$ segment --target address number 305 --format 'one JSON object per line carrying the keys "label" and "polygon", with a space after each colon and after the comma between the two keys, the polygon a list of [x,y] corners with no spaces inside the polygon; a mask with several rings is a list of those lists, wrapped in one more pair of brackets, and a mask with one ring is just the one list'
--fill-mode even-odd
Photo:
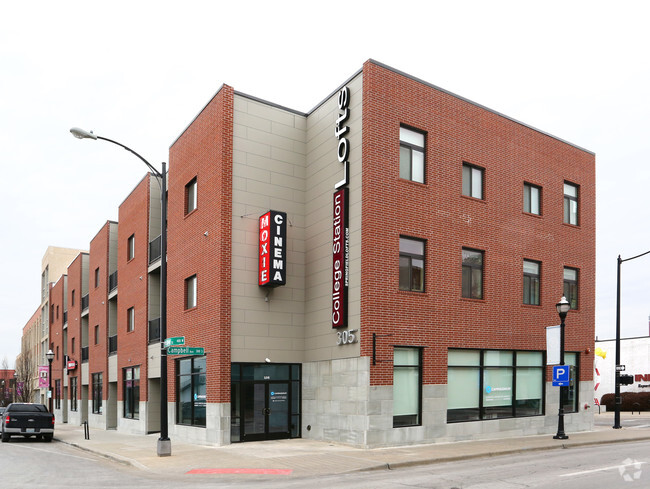
{"label": "address number 305", "polygon": [[353,329],[351,330],[337,331],[337,345],[352,344],[358,342],[358,338],[357,329]]}

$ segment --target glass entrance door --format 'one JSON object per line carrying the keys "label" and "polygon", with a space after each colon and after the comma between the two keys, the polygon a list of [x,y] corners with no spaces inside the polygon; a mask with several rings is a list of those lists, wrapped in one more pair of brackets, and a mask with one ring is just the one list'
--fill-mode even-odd
{"label": "glass entrance door", "polygon": [[264,440],[286,438],[290,438],[289,384],[280,382],[248,382],[242,384],[242,399],[243,415],[242,426],[243,430],[242,441]]}

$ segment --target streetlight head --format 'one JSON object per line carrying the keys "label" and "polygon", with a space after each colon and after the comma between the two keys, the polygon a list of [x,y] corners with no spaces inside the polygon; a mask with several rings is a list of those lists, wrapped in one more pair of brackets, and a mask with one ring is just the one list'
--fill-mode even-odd
{"label": "streetlight head", "polygon": [[47,360],[51,362],[54,358],[55,355],[53,351],[50,349],[46,354],[46,356]]}
{"label": "streetlight head", "polygon": [[97,136],[92,133],[79,128],[74,127],[70,129],[70,131],[73,135],[75,137],[79,139],[83,139],[88,138],[96,140]]}
{"label": "streetlight head", "polygon": [[556,308],[559,315],[562,316],[566,316],[571,307],[565,296],[563,295],[559,302],[556,304]]}

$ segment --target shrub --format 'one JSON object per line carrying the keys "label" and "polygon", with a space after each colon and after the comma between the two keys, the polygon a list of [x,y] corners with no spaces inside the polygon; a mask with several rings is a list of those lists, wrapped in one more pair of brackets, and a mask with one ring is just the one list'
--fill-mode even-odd
{"label": "shrub", "polygon": [[[621,411],[650,411],[650,392],[625,392],[621,394]],[[600,402],[601,406],[606,406],[607,411],[615,411],[615,396],[613,393],[609,393],[602,396]]]}

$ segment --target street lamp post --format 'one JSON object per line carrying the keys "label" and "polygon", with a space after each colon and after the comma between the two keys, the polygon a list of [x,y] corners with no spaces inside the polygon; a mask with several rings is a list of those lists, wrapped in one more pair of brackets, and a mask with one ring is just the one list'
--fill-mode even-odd
{"label": "street lamp post", "polygon": [[53,412],[52,388],[52,363],[55,355],[51,348],[46,354],[49,365],[48,378],[48,395],[49,399],[48,406],[50,412]]}
{"label": "street lamp post", "polygon": [[[560,365],[564,366],[565,334],[565,319],[567,314],[570,309],[570,305],[564,295],[556,305],[556,308],[561,320],[560,333]],[[552,438],[557,439],[568,439],[568,435],[565,434],[564,429],[564,417],[563,394],[565,387],[560,386],[559,397],[558,426],[557,434]]]}
{"label": "street lamp post", "polygon": [[621,365],[620,350],[621,335],[620,316],[620,309],[621,301],[620,297],[621,287],[621,265],[623,262],[632,260],[646,255],[650,253],[650,251],[641,254],[627,259],[622,259],[620,254],[617,259],[617,286],[616,309],[616,330],[615,353],[615,397],[614,424],[613,429],[621,429],[620,418],[620,412],[622,403],[620,389],[620,373],[619,366]]}
{"label": "street lamp post", "polygon": [[160,366],[160,424],[160,436],[157,443],[157,456],[171,456],[171,441],[168,435],[168,412],[167,365],[167,353],[163,342],[167,335],[166,325],[167,319],[167,200],[166,163],[162,161],[162,168],[160,172],[135,151],[120,143],[110,139],[102,137],[78,128],[73,128],[69,130],[77,139],[98,139],[110,142],[123,148],[139,158],[161,182],[161,261],[160,278],[161,282],[160,289],[160,345],[161,349]]}

